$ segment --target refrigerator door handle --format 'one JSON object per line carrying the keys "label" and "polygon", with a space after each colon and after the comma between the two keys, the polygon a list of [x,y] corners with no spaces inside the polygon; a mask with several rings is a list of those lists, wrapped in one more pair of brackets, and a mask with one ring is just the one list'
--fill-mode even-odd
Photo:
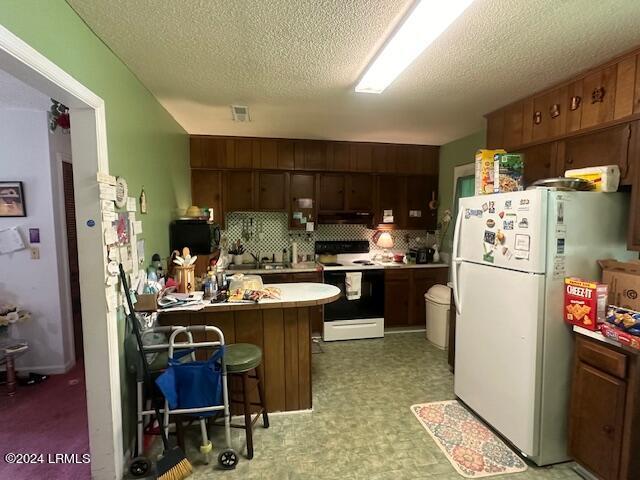
{"label": "refrigerator door handle", "polygon": [[455,225],[452,252],[453,261],[452,262],[452,286],[454,301],[457,314],[461,315],[461,308],[458,291],[458,268],[463,259],[458,256],[459,244],[459,237],[463,214],[462,210],[459,210]]}

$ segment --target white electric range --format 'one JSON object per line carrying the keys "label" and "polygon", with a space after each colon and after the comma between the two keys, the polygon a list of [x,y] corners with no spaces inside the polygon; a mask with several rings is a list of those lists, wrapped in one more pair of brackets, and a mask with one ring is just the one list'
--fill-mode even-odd
{"label": "white electric range", "polygon": [[[315,243],[316,255],[335,256],[335,262],[329,262],[323,263],[324,275],[324,282],[338,287],[341,293],[339,299],[332,303],[325,305],[324,311],[323,341],[347,340],[384,337],[384,265],[379,262],[371,261],[368,241],[319,241]],[[346,292],[347,277],[351,275],[360,276],[360,298],[348,299]]]}

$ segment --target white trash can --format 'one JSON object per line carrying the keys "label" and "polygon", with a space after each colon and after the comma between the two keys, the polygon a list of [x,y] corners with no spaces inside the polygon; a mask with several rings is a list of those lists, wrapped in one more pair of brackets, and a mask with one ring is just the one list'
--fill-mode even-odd
{"label": "white trash can", "polygon": [[448,349],[449,321],[451,290],[447,285],[435,285],[426,292],[424,296],[426,304],[426,338],[437,347],[441,349]]}

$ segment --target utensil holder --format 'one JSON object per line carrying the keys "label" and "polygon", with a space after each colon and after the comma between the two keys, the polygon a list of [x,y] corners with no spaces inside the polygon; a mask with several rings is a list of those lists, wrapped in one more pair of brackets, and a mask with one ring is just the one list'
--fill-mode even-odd
{"label": "utensil holder", "polygon": [[179,266],[175,268],[176,274],[176,282],[178,285],[178,293],[191,293],[195,291],[195,265],[190,266]]}

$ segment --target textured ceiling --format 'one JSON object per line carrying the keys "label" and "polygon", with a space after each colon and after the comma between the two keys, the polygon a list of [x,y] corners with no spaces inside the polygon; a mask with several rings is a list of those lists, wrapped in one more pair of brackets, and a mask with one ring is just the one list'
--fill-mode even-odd
{"label": "textured ceiling", "polygon": [[[199,134],[247,135],[442,144],[484,127],[483,114],[603,61],[640,43],[640,0],[476,0],[382,95],[356,94],[353,89],[365,67],[411,4],[410,0],[72,0],[67,0],[86,22],[131,69],[188,132]],[[250,105],[252,123],[233,123],[229,106],[233,103]]]}
{"label": "textured ceiling", "polygon": [[2,70],[0,70],[0,108],[17,109],[24,109],[46,111],[49,109],[51,102],[47,96]]}

